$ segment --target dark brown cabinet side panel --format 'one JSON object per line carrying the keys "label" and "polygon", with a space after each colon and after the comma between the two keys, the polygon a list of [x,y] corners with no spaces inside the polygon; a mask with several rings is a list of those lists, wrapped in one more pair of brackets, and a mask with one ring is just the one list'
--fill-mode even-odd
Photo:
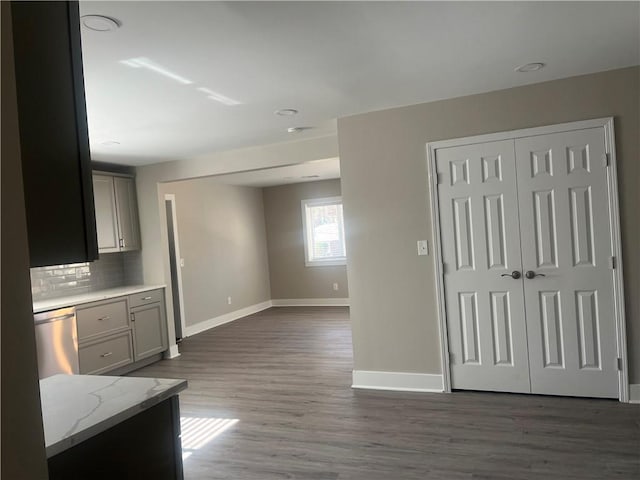
{"label": "dark brown cabinet side panel", "polygon": [[183,480],[182,452],[180,434],[180,416],[178,396],[173,396],[152,407],[52,457],[48,460],[50,480]]}
{"label": "dark brown cabinet side panel", "polygon": [[12,2],[17,87],[23,174],[31,266],[39,266],[96,260],[98,254],[95,221],[81,52],[79,14],[77,2]]}

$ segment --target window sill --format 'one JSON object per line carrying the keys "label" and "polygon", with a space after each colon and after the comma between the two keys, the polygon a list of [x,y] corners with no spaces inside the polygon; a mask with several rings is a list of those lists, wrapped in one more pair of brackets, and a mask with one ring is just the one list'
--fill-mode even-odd
{"label": "window sill", "polygon": [[333,260],[329,260],[305,261],[305,267],[311,267],[334,266],[346,266],[346,259],[335,259]]}

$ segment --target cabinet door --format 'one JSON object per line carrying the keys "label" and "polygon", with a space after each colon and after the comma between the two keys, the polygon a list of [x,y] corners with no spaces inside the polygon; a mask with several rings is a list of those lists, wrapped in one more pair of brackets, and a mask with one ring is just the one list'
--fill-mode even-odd
{"label": "cabinet door", "polygon": [[155,303],[132,309],[131,315],[134,337],[134,342],[135,362],[152,355],[165,351],[167,348],[166,321],[163,303]]}
{"label": "cabinet door", "polygon": [[23,178],[31,267],[96,260],[98,256],[91,175],[91,171],[81,52],[78,2],[12,2],[12,8],[16,82]]}
{"label": "cabinet door", "polygon": [[93,179],[94,199],[95,203],[96,223],[99,253],[119,252],[119,245],[119,241],[115,194],[114,187],[113,177],[109,176],[93,174]]}
{"label": "cabinet door", "polygon": [[116,205],[120,239],[120,251],[140,250],[140,246],[139,223],[138,219],[137,204],[134,179],[125,177],[113,177],[115,189]]}

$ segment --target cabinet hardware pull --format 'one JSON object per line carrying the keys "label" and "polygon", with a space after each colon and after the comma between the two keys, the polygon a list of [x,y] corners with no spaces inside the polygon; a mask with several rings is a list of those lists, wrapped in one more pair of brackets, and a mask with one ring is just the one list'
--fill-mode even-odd
{"label": "cabinet hardware pull", "polygon": [[99,317],[98,320],[99,321],[109,320],[110,318],[110,316],[105,316],[103,317]]}
{"label": "cabinet hardware pull", "polygon": [[142,297],[142,300],[149,300],[153,298],[150,296],[145,296],[147,297]]}
{"label": "cabinet hardware pull", "polygon": [[104,358],[107,357],[108,357],[112,355],[112,352],[108,352],[103,354],[100,356]]}

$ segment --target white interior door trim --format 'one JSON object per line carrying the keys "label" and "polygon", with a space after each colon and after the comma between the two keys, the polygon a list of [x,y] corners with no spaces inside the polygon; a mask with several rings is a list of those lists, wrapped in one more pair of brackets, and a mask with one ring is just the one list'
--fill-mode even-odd
{"label": "white interior door trim", "polygon": [[624,295],[622,244],[621,237],[617,167],[614,130],[614,118],[609,116],[604,124],[605,134],[605,151],[608,156],[609,164],[607,179],[609,191],[610,223],[611,244],[616,261],[614,272],[614,306],[615,310],[618,356],[621,360],[621,368],[618,372],[619,380],[619,401],[625,403],[630,402],[626,325],[626,317]]}
{"label": "white interior door trim", "polygon": [[441,359],[444,392],[451,392],[451,378],[446,306],[445,302],[444,275],[440,225],[440,210],[438,198],[438,180],[436,172],[436,150],[444,148],[490,142],[579,130],[590,128],[605,128],[605,151],[608,156],[609,167],[607,171],[608,194],[612,253],[615,257],[616,264],[613,273],[614,301],[617,347],[617,354],[622,366],[618,371],[618,394],[619,402],[629,403],[629,388],[626,329],[624,298],[623,271],[616,155],[614,137],[614,117],[587,120],[473,136],[427,143],[426,147],[429,191],[430,195],[432,228],[434,251],[434,263],[438,319],[439,324]]}

